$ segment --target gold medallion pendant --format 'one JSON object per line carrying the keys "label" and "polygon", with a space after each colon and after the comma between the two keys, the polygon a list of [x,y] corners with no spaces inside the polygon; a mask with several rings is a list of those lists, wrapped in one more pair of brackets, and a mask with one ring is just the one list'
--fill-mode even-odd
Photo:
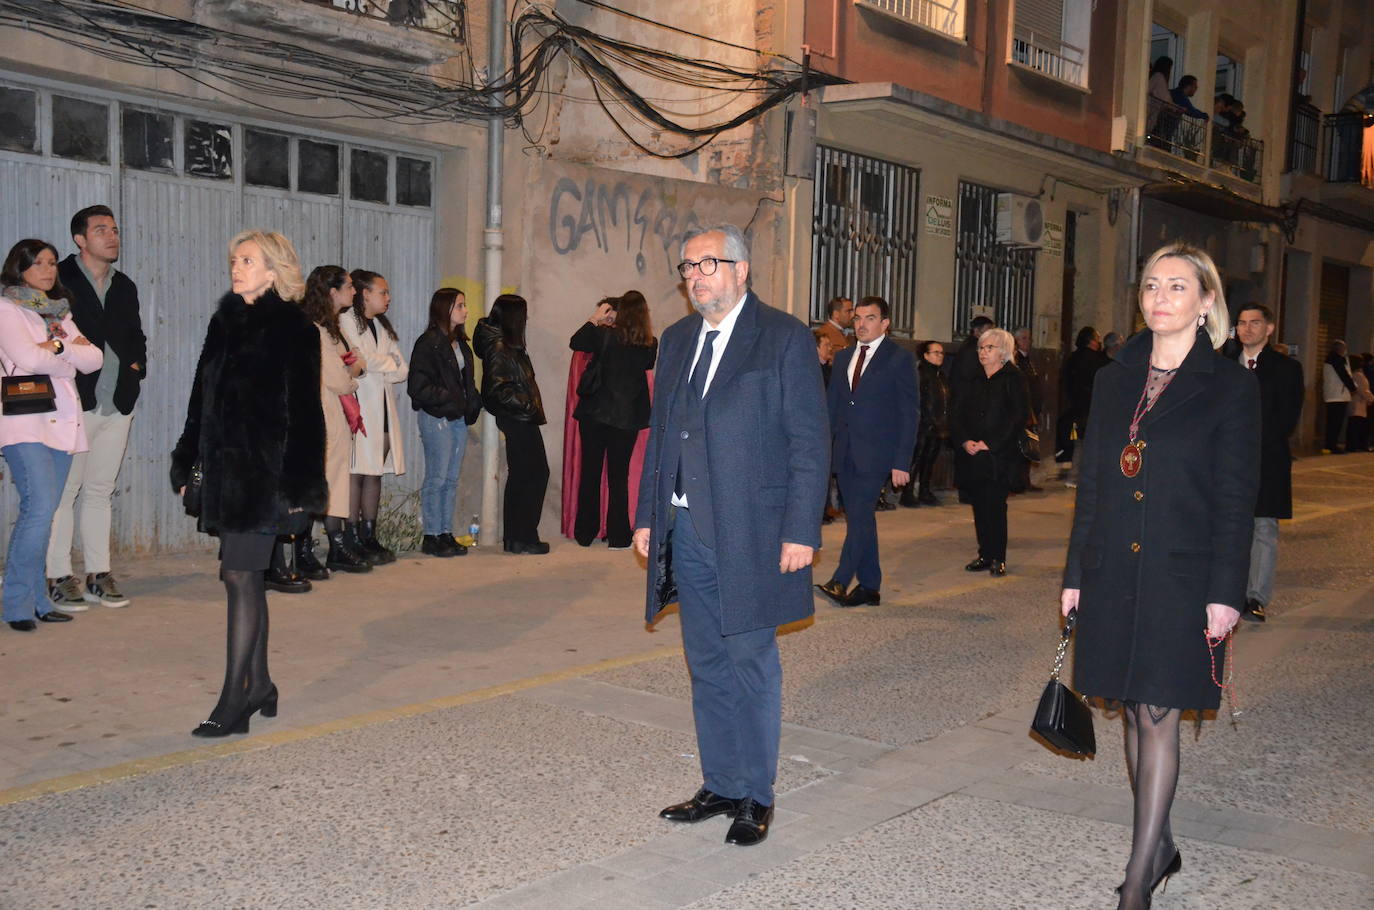
{"label": "gold medallion pendant", "polygon": [[1127,444],[1123,449],[1120,456],[1120,469],[1123,475],[1128,478],[1135,478],[1139,473],[1143,463],[1143,452],[1145,445],[1143,441],[1134,441]]}

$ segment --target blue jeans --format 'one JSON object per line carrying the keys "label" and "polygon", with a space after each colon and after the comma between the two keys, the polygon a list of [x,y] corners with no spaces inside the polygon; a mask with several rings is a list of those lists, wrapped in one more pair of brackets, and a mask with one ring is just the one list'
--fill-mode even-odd
{"label": "blue jeans", "polygon": [[19,513],[9,541],[3,585],[3,620],[7,622],[27,620],[49,613],[53,607],[47,595],[45,568],[50,529],[72,461],[72,455],[38,443],[18,443],[1,448],[20,498]]}
{"label": "blue jeans", "polygon": [[437,418],[421,410],[417,416],[425,463],[425,472],[421,490],[421,505],[423,534],[434,535],[452,532],[458,482],[468,438],[468,428],[465,421]]}

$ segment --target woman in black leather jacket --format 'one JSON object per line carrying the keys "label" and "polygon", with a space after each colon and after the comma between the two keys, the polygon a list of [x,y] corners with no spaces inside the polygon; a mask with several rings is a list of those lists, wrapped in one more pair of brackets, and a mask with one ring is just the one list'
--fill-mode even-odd
{"label": "woman in black leather jacket", "polygon": [[495,416],[498,427],[505,436],[508,474],[504,497],[504,547],[507,552],[522,554],[545,554],[550,546],[538,538],[538,526],[549,477],[549,468],[540,427],[546,422],[540,393],[531,361],[525,349],[525,333],[528,305],[523,297],[503,293],[494,302],[488,315],[478,321],[474,337],[475,354],[484,361],[481,395],[484,407]]}
{"label": "woman in black leather jacket", "polygon": [[422,552],[442,558],[466,554],[467,548],[457,542],[452,533],[458,483],[468,437],[468,427],[475,423],[481,411],[481,401],[474,383],[474,357],[466,336],[467,307],[464,292],[448,287],[437,290],[431,298],[428,327],[414,345],[406,387],[417,419],[425,460],[425,476],[420,492],[423,530]]}
{"label": "woman in black leather jacket", "polygon": [[[941,342],[932,340],[923,343],[919,352],[918,371],[920,383],[920,424],[912,474],[919,482],[910,484],[903,490],[902,505],[940,505],[931,488],[931,480],[934,467],[949,438],[949,386],[942,368],[946,350]],[[919,487],[919,493],[910,503],[907,499],[914,487]]]}
{"label": "woman in black leather jacket", "polygon": [[650,401],[646,372],[654,367],[658,344],[652,333],[647,302],[640,292],[631,290],[616,302],[602,301],[591,318],[570,339],[570,349],[594,355],[587,371],[593,373],[592,389],[579,384],[580,401],[573,415],[579,421],[582,455],[574,536],[580,546],[589,546],[601,527],[600,485],[603,461],[606,465],[608,492],[606,539],[611,549],[628,549],[631,543],[628,480],[631,458],[639,431],[649,425]]}

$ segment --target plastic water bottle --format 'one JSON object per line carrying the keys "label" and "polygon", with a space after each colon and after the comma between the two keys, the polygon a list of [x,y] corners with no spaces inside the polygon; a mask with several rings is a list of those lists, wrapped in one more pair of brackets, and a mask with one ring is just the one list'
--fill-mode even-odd
{"label": "plastic water bottle", "polygon": [[479,539],[480,526],[479,521],[479,516],[474,513],[469,528],[469,534],[475,542]]}

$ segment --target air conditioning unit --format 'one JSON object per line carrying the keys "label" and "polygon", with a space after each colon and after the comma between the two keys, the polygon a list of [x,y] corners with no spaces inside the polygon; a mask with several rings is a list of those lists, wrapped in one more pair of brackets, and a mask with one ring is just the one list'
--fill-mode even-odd
{"label": "air conditioning unit", "polygon": [[996,239],[999,244],[1028,248],[1040,248],[1044,233],[1044,214],[1041,202],[1037,199],[1012,193],[999,193],[996,198]]}

